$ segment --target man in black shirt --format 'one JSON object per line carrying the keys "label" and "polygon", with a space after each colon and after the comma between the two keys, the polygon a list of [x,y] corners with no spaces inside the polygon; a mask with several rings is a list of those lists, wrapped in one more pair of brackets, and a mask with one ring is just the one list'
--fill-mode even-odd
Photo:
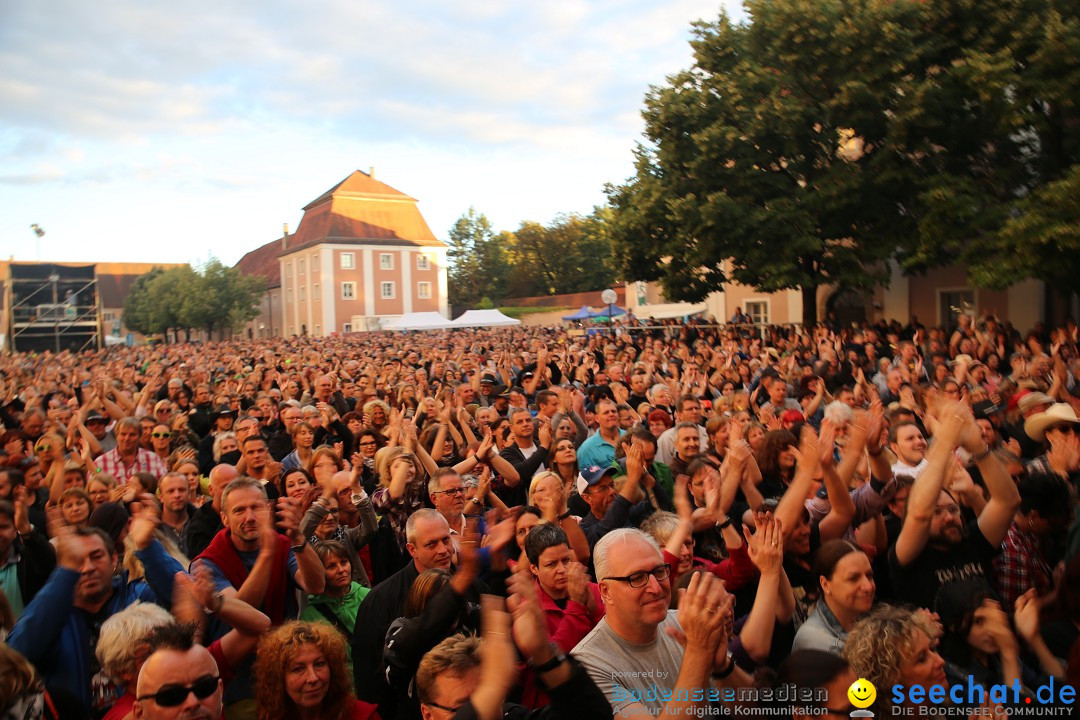
{"label": "man in black shirt", "polygon": [[[890,572],[898,600],[934,610],[938,593],[945,584],[970,577],[989,575],[991,558],[997,551],[1008,530],[1020,501],[1019,493],[1006,468],[983,441],[981,433],[968,408],[960,403],[943,403],[939,416],[942,420],[928,455],[928,465],[917,478],[908,497],[906,515],[897,541],[889,553]],[[957,497],[943,486],[956,461],[953,451],[959,444],[974,458],[990,496],[981,509],[982,493],[964,491],[978,519],[964,528]]]}

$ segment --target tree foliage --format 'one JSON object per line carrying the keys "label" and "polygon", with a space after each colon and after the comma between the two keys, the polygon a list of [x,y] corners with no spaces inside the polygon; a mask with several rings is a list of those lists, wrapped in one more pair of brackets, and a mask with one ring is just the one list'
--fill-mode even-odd
{"label": "tree foliage", "polygon": [[265,279],[245,275],[235,268],[226,267],[214,257],[196,270],[186,265],[169,269],[155,268],[136,279],[125,304],[124,321],[127,327],[145,334],[166,333],[171,330],[205,329],[208,333],[233,329],[258,315],[260,296],[265,286]]}
{"label": "tree foliage", "polygon": [[[1042,206],[1026,197],[1044,183],[1062,178],[1076,161],[1076,103],[1080,39],[1076,3],[1046,0],[942,0],[928,3],[886,0],[747,0],[748,21],[739,25],[726,16],[694,27],[695,64],[648,93],[644,110],[646,142],[637,149],[635,177],[607,191],[614,214],[610,226],[617,265],[628,279],[658,280],[672,299],[696,301],[732,280],[769,291],[802,287],[805,322],[815,320],[815,289],[824,282],[861,290],[885,280],[885,259],[896,258],[910,272],[957,260],[968,261],[973,278],[995,283],[994,271],[1038,273],[1038,267],[1008,264],[1017,254],[1008,244],[1039,231],[1042,223],[1018,224],[1017,218]],[[1059,195],[1038,194],[1043,205]]]}
{"label": "tree foliage", "polygon": [[600,207],[587,217],[575,214],[560,215],[547,225],[529,221],[523,222],[515,232],[494,232],[488,219],[471,208],[450,230],[450,302],[475,305],[484,298],[497,302],[508,296],[521,297],[569,293],[608,287],[614,278],[611,246],[607,228],[608,210]]}

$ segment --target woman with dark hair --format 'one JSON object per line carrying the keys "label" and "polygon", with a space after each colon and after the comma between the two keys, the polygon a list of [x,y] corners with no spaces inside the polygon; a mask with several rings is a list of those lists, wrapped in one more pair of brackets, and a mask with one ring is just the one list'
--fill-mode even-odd
{"label": "woman with dark hair", "polygon": [[555,440],[554,450],[551,456],[551,471],[558,475],[564,486],[564,490],[568,506],[571,512],[580,517],[586,517],[590,510],[577,491],[577,480],[579,472],[576,449],[571,438]]}
{"label": "woman with dark hair", "polygon": [[998,684],[1012,685],[1017,680],[1027,689],[1048,683],[1050,674],[1060,681],[1065,675],[1064,668],[1047,648],[1039,633],[1039,606],[1034,591],[1025,592],[1016,602],[1015,620],[1016,630],[1039,658],[1047,675],[1040,673],[1023,664],[1020,644],[1010,625],[1010,619],[985,578],[977,577],[946,584],[939,590],[936,607],[944,632],[939,651],[950,665],[947,669],[954,682],[964,681],[969,674],[975,683],[987,686]]}
{"label": "woman with dark hair", "polygon": [[755,455],[762,479],[758,486],[764,498],[777,498],[783,495],[795,474],[796,463],[794,449],[798,442],[795,435],[786,430],[777,430],[766,433],[760,449]]}
{"label": "woman with dark hair", "polygon": [[353,454],[351,461],[355,468],[358,464],[361,468],[361,482],[367,494],[372,494],[378,485],[379,479],[375,463],[375,458],[378,451],[386,445],[386,440],[379,432],[373,429],[364,427],[359,430],[356,436],[356,444],[357,452]]}
{"label": "woman with dark hair", "polygon": [[255,684],[255,696],[258,720],[279,720],[283,718],[296,718],[300,720],[366,720],[379,717],[375,706],[356,699],[352,690],[351,674],[347,666],[346,649],[347,642],[339,632],[324,623],[290,621],[269,631],[260,640],[252,675],[260,680]]}
{"label": "woman with dark hair", "polygon": [[796,634],[792,650],[814,649],[839,654],[842,650],[848,633],[858,619],[872,608],[876,589],[873,572],[869,558],[859,547],[845,539],[833,539],[822,544],[815,553],[812,571],[818,579],[820,591],[819,597],[808,617]]}
{"label": "woman with dark hair", "polygon": [[[360,604],[371,589],[353,580],[353,569],[348,551],[344,544],[336,540],[326,540],[313,547],[325,568],[325,588],[322,594],[308,596],[308,605],[300,615],[300,620],[312,622],[327,622],[339,630],[347,641],[351,641],[355,627],[355,621]],[[346,645],[346,652],[350,669],[352,665],[351,652],[351,645]]]}
{"label": "woman with dark hair", "polygon": [[339,521],[340,501],[334,482],[329,482],[321,486],[317,485],[309,489],[302,506],[305,511],[301,524],[301,531],[316,549],[324,542],[333,540],[342,544],[352,567],[352,579],[364,586],[370,586],[370,581],[358,554],[361,549],[374,539],[378,531],[378,519],[373,509],[371,501],[361,489],[360,497],[353,496],[360,521],[356,527],[348,527]]}
{"label": "woman with dark hair", "polygon": [[297,467],[290,470],[282,472],[280,479],[280,485],[279,492],[282,497],[301,499],[305,497],[310,490],[315,484],[313,479],[309,473],[303,468]]}
{"label": "woman with dark hair", "polygon": [[[778,701],[767,706],[777,709],[773,717],[789,717],[796,720],[826,716],[837,717],[847,717],[853,708],[848,697],[848,688],[856,681],[856,676],[847,661],[840,655],[819,650],[803,649],[793,651],[779,666],[769,683],[774,688],[794,687],[799,690],[808,689],[815,691],[812,696],[817,697],[817,691],[824,690],[824,699],[804,702]],[[780,708],[791,709],[790,716]]]}

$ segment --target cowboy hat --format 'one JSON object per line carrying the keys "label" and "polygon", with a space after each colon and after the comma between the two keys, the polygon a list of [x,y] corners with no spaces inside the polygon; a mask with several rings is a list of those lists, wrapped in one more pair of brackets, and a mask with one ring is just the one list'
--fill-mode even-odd
{"label": "cowboy hat", "polygon": [[1025,431],[1030,438],[1037,441],[1044,441],[1046,430],[1051,426],[1063,424],[1080,424],[1080,420],[1071,406],[1065,403],[1056,403],[1044,412],[1034,414],[1025,421],[1024,426]]}

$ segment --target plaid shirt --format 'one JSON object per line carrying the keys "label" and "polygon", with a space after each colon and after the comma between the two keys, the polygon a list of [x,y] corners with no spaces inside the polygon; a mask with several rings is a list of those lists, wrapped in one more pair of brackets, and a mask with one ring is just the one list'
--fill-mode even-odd
{"label": "plaid shirt", "polygon": [[1016,522],[1012,522],[1001,547],[1001,552],[993,559],[993,566],[997,580],[997,586],[1004,608],[1012,608],[1017,598],[1032,587],[1041,595],[1051,589],[1052,571],[1043,558],[1038,547],[1038,539],[1030,533],[1021,530]]}
{"label": "plaid shirt", "polygon": [[153,452],[139,448],[134,463],[130,466],[124,463],[117,448],[105,453],[98,458],[97,465],[100,471],[111,475],[116,478],[119,484],[125,485],[136,472],[147,472],[159,479],[165,475],[168,471],[164,461]]}
{"label": "plaid shirt", "polygon": [[404,495],[396,500],[391,497],[388,487],[379,487],[371,496],[372,505],[377,513],[388,515],[390,525],[398,540],[401,550],[405,552],[407,543],[406,534],[406,523],[410,515],[423,507],[422,493],[426,487],[426,483],[415,482],[407,488]]}

